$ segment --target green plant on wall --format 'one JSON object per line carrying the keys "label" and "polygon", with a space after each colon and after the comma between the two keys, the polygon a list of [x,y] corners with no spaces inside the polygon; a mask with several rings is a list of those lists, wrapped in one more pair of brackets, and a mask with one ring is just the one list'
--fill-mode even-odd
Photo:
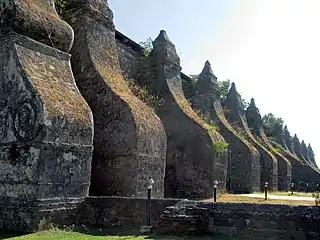
{"label": "green plant on wall", "polygon": [[149,57],[151,52],[153,48],[152,42],[154,41],[149,37],[145,42],[139,42],[139,45],[143,47],[144,48],[143,53],[144,57],[148,57],[147,58]]}
{"label": "green plant on wall", "polygon": [[63,15],[66,10],[69,6],[70,5],[68,0],[54,0],[55,4],[55,7],[57,12],[59,16],[63,17]]}
{"label": "green plant on wall", "polygon": [[319,206],[320,204],[320,192],[316,191],[318,192],[314,192],[312,195],[312,196],[315,200],[316,207],[317,206]]}
{"label": "green plant on wall", "polygon": [[164,103],[164,101],[163,99],[153,95],[149,92],[146,86],[144,86],[142,87],[135,83],[135,81],[131,79],[127,79],[128,84],[130,89],[131,89],[132,93],[147,105],[154,110],[160,106]]}
{"label": "green plant on wall", "polygon": [[276,147],[277,148],[272,148],[272,151],[276,153],[279,153],[280,152],[280,148]]}
{"label": "green plant on wall", "polygon": [[204,127],[205,129],[209,131],[216,130],[217,132],[218,128],[217,126],[206,123],[205,122]]}
{"label": "green plant on wall", "polygon": [[229,144],[227,142],[223,141],[218,141],[214,143],[214,150],[217,152],[222,153],[220,152],[225,152],[228,148]]}

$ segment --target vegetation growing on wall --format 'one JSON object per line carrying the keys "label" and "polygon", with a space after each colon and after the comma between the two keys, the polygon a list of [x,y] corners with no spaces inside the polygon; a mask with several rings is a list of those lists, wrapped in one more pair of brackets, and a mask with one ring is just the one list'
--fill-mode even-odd
{"label": "vegetation growing on wall", "polygon": [[273,115],[275,114],[269,113],[267,114],[266,114],[262,117],[262,121],[263,127],[265,131],[267,137],[273,137],[274,135],[275,129],[277,125],[279,125],[283,126],[284,122],[283,119],[275,116]]}
{"label": "vegetation growing on wall", "polygon": [[229,144],[227,142],[223,141],[218,141],[214,143],[214,147],[215,151],[221,153],[221,152],[225,152],[228,148]]}
{"label": "vegetation growing on wall", "polygon": [[320,204],[320,193],[318,190],[316,193],[315,191],[312,195],[312,196],[315,200],[316,207],[317,206],[319,206]]}
{"label": "vegetation growing on wall", "polygon": [[159,96],[154,96],[151,94],[149,92],[146,86],[144,86],[142,87],[135,83],[135,81],[131,79],[127,79],[128,84],[130,89],[131,89],[132,93],[147,105],[154,110],[160,106],[164,103],[164,99],[157,97]]}
{"label": "vegetation growing on wall", "polygon": [[55,7],[57,12],[59,16],[63,16],[63,15],[65,11],[69,6],[71,4],[67,3],[70,1],[66,0],[54,0],[55,4]]}
{"label": "vegetation growing on wall", "polygon": [[144,57],[148,57],[147,58],[149,57],[151,52],[153,48],[152,42],[154,41],[149,37],[146,41],[142,42],[138,42],[140,43],[138,44],[144,48],[143,53]]}

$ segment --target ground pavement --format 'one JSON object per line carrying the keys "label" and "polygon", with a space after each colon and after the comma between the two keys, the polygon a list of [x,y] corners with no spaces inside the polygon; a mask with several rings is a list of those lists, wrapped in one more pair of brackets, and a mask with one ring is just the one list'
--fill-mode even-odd
{"label": "ground pavement", "polygon": [[[309,197],[291,196],[283,196],[268,194],[268,199],[283,200],[287,200],[304,201],[314,201],[314,199],[313,197]],[[243,194],[239,195],[236,196],[240,196],[247,197],[256,198],[265,198],[265,195],[263,194]]]}

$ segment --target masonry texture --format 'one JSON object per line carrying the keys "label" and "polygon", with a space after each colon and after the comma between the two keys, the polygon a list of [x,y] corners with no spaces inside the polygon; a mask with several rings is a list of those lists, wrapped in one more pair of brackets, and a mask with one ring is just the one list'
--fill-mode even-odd
{"label": "masonry texture", "polygon": [[226,119],[221,105],[220,94],[218,87],[217,79],[213,74],[210,63],[207,61],[196,83],[194,91],[191,98],[193,108],[201,113],[210,124],[214,124],[225,139],[228,139],[229,146],[229,154],[227,176],[227,189],[232,192],[237,193],[248,193],[254,191],[258,191],[260,188],[260,182],[259,153],[252,145],[237,133]]}
{"label": "masonry texture", "polygon": [[274,156],[255,138],[249,129],[244,110],[244,108],[242,105],[242,100],[240,95],[237,91],[234,82],[232,84],[225,101],[224,104],[226,116],[232,125],[239,133],[257,149],[260,155],[260,188],[261,190],[265,188],[265,183],[268,182],[268,186],[269,190],[278,190],[278,183],[277,175],[278,163]]}
{"label": "masonry texture", "polygon": [[157,112],[163,122],[167,135],[168,146],[166,167],[165,188],[166,197],[172,197],[203,198],[212,196],[213,192],[213,184],[215,180],[219,181],[219,189],[225,190],[226,168],[226,149],[219,152],[214,148],[216,143],[225,141],[221,135],[203,121],[192,109],[185,97],[182,89],[180,60],[176,52],[174,44],[170,41],[165,31],[162,30],[159,35],[153,43],[153,49],[151,53],[151,67],[152,81],[146,82],[152,93],[163,99],[164,103],[158,107]]}
{"label": "masonry texture", "polygon": [[178,202],[175,206],[167,207],[161,216],[156,231],[168,234],[181,234],[206,235],[218,237],[219,235],[247,239],[272,239],[276,240],[283,239],[295,239],[300,240],[315,239],[320,239],[320,207],[278,205],[264,204],[266,205],[239,203],[215,203],[193,202]]}
{"label": "masonry texture", "polygon": [[59,18],[55,11],[53,1],[13,1],[2,2],[0,9],[2,14],[0,41],[0,107],[0,120],[1,124],[0,139],[0,163],[1,167],[0,176],[0,213],[1,217],[0,226],[4,229],[25,231],[38,225],[40,220],[36,217],[50,206],[50,202],[54,200],[57,206],[72,210],[75,206],[71,201],[79,201],[88,195],[90,180],[92,149],[93,127],[92,113],[77,88],[71,70],[68,52],[73,41],[73,32],[70,26]]}
{"label": "masonry texture", "polygon": [[[115,36],[115,30],[113,22],[113,14],[106,1],[86,1],[82,6],[68,12],[67,18],[75,32],[75,44],[71,50],[72,58],[72,66],[78,87],[91,108],[94,116],[95,130],[91,185],[90,194],[101,196],[109,195],[128,196],[144,196],[150,177],[154,180],[153,197],[163,197],[166,148],[166,135],[161,121],[149,107],[136,97],[131,91],[121,72],[116,49]],[[75,6],[83,2],[79,1]]]}
{"label": "masonry texture", "polygon": [[262,126],[262,121],[260,113],[258,108],[256,107],[254,99],[251,99],[250,105],[247,108],[245,113],[248,125],[252,133],[257,140],[262,145],[267,149],[276,157],[277,161],[277,178],[279,190],[287,190],[291,184],[292,174],[292,166],[290,161],[284,156],[276,150],[274,148],[266,136]]}

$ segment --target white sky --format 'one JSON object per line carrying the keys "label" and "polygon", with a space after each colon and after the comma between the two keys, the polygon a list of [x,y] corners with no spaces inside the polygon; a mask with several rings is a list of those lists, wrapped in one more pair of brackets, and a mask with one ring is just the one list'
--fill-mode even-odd
{"label": "white sky", "polygon": [[291,134],[297,133],[300,140],[305,140],[306,144],[310,142],[316,154],[318,166],[320,166],[320,146],[319,142],[320,134],[319,123],[320,119],[319,104],[320,94],[319,90],[320,72],[320,0],[240,0],[230,8],[225,22],[220,24],[217,34],[211,39],[206,39],[192,56],[185,57],[181,54],[183,71],[187,73],[199,73],[206,58],[210,61],[216,76],[222,80],[228,78],[236,83],[237,88],[246,100],[254,97],[261,114],[272,112],[277,116],[283,118],[288,127]]}
{"label": "white sky", "polygon": [[144,41],[149,37],[155,38],[161,29],[165,29],[174,44],[181,59],[182,71],[187,74],[196,74],[200,73],[206,60],[210,61],[215,74],[220,80],[229,79],[235,82],[239,91],[248,102],[253,96],[262,115],[272,111],[277,117],[282,117],[292,135],[297,134],[300,140],[305,140],[306,144],[311,143],[316,155],[318,166],[320,166],[320,144],[318,139],[320,135],[319,121],[320,117],[319,107],[320,55],[320,0],[199,0],[195,2],[190,0],[164,0],[160,1],[138,0],[109,0],[110,6],[115,15],[116,28],[137,42]]}

